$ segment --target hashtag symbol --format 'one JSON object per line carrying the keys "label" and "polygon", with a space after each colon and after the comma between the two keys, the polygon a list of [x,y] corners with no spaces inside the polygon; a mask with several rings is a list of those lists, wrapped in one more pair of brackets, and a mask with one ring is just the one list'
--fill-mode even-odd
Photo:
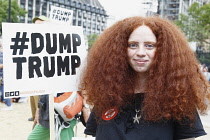
{"label": "hashtag symbol", "polygon": [[25,45],[26,42],[29,42],[29,38],[26,38],[27,32],[23,32],[22,39],[20,36],[20,32],[17,32],[16,35],[16,37],[11,39],[12,41],[13,43],[14,41],[14,45],[10,45],[10,49],[13,49],[13,55],[17,55],[17,50],[19,50],[19,55],[22,55],[24,50],[24,49],[28,49],[28,45]]}

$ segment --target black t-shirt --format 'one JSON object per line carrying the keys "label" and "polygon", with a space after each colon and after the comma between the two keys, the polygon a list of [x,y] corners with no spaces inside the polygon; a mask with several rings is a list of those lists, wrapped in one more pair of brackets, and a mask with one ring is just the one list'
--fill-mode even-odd
{"label": "black t-shirt", "polygon": [[[145,121],[142,119],[139,120],[139,125],[136,121],[134,124],[134,118],[136,114],[135,107],[135,103],[132,103],[131,105],[127,107],[124,111],[118,113],[116,117],[110,120],[101,120],[100,123],[97,123],[95,117],[94,112],[91,113],[87,123],[86,125],[85,134],[90,135],[96,136],[96,140],[176,140],[189,138],[198,137],[206,134],[204,130],[198,114],[197,115],[195,120],[193,126],[190,126],[189,121],[183,119],[181,124],[180,122],[170,119],[172,120],[162,120],[158,122],[153,122]],[[135,97],[138,98],[140,97]]]}

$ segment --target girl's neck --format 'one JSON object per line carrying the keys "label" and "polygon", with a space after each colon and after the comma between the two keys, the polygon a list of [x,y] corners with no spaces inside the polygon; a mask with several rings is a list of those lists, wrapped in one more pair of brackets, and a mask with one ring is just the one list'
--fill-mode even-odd
{"label": "girl's neck", "polygon": [[146,87],[145,88],[146,84],[146,83],[148,76],[146,75],[138,75],[138,77],[136,83],[136,87],[134,92],[137,93],[145,93]]}

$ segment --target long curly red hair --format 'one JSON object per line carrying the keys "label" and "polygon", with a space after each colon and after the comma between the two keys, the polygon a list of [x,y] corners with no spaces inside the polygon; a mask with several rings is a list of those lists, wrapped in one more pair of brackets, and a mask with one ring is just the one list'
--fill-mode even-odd
{"label": "long curly red hair", "polygon": [[85,88],[88,98],[88,102],[92,105],[94,105],[96,115],[100,117],[102,112],[107,109],[114,106],[119,108],[119,109],[128,104],[129,104],[134,94],[135,87],[135,83],[138,83],[136,73],[129,65],[127,55],[128,40],[130,35],[135,29],[143,24],[151,28],[157,39],[157,48],[154,60],[149,71],[149,77],[146,86],[146,92],[144,97],[143,112],[145,119],[155,121],[165,118],[173,118],[179,120],[185,117],[189,118],[193,120],[196,110],[197,109],[203,112],[207,109],[206,97],[209,95],[208,88],[208,84],[199,69],[197,60],[194,53],[190,48],[186,38],[179,28],[169,21],[155,16],[153,17],[132,17],[119,21],[103,32],[96,41],[91,49],[90,49],[87,60],[87,65],[84,71],[81,82],[81,87]]}

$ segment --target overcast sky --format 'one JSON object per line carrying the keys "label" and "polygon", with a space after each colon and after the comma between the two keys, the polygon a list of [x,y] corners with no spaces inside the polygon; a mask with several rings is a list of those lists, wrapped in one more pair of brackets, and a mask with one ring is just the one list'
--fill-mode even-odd
{"label": "overcast sky", "polygon": [[138,15],[140,16],[144,16],[145,14],[142,8],[141,0],[98,0],[107,12],[107,14],[111,17],[108,20],[108,26],[109,26],[115,22],[126,17],[134,16]]}

